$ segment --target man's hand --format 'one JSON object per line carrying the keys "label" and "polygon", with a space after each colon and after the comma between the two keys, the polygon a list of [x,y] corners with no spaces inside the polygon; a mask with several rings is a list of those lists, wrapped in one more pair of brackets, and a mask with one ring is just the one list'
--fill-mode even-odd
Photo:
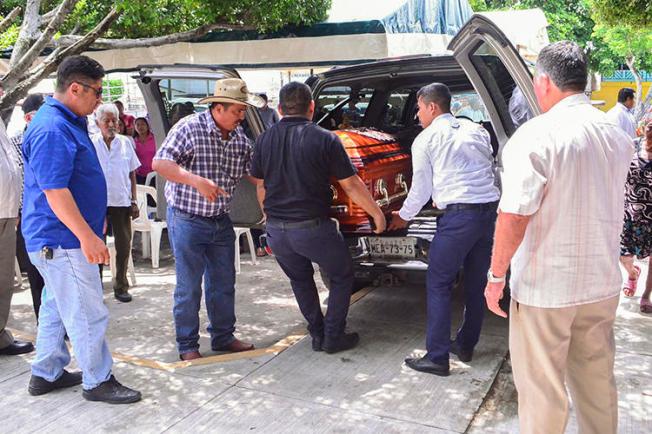
{"label": "man's hand", "polygon": [[507,313],[503,311],[499,305],[499,301],[503,298],[503,293],[505,285],[505,282],[501,282],[493,283],[488,282],[484,293],[489,310],[495,314],[504,318],[507,318]]}
{"label": "man's hand", "polygon": [[374,222],[375,227],[373,231],[374,233],[379,234],[385,231],[386,229],[386,221],[385,217],[383,213],[379,213],[379,214],[372,217]]}
{"label": "man's hand", "polygon": [[193,186],[200,192],[200,194],[203,196],[210,202],[215,202],[219,196],[227,196],[227,193],[222,189],[213,181],[202,177],[198,177]]}
{"label": "man's hand", "polygon": [[83,253],[89,263],[94,264],[102,264],[109,265],[109,252],[107,247],[101,239],[94,234],[86,239],[80,240],[82,253]]}
{"label": "man's hand", "polygon": [[137,219],[139,216],[139,209],[137,204],[133,203],[132,202],[130,212],[132,220],[133,219]]}
{"label": "man's hand", "polygon": [[402,229],[408,226],[409,222],[401,218],[398,211],[393,211],[392,214],[392,218],[388,228],[388,231],[392,231],[400,229]]}

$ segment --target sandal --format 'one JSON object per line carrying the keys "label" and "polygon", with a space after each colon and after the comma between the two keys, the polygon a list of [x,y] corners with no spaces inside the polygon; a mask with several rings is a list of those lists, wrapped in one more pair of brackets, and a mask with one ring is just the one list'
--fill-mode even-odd
{"label": "sandal", "polygon": [[648,299],[641,298],[640,303],[640,312],[643,313],[648,314],[652,313],[652,302]]}
{"label": "sandal", "polygon": [[634,279],[628,278],[627,282],[623,288],[623,292],[626,297],[632,297],[635,295],[637,287],[637,282],[640,275],[640,267],[635,265],[634,264],[634,268],[637,272],[637,277]]}
{"label": "sandal", "polygon": [[267,256],[267,252],[262,247],[258,247],[256,250],[256,256],[258,257],[262,257]]}

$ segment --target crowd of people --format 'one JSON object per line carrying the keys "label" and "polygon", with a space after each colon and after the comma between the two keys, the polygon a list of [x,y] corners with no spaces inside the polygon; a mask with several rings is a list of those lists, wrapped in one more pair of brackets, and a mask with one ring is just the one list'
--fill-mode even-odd
{"label": "crowd of people", "polygon": [[[115,236],[117,271],[113,284],[117,300],[128,301],[127,263],[136,188],[152,170],[166,178],[167,220],[176,273],[173,309],[178,354],[181,360],[199,359],[199,313],[203,286],[212,351],[250,351],[254,346],[235,337],[235,236],[229,215],[233,191],[242,178],[254,184],[266,221],[267,240],[289,281],[311,337],[313,350],[334,353],[354,348],[361,337],[345,326],[353,284],[353,264],[344,240],[329,216],[332,179],[372,218],[375,233],[404,228],[430,200],[443,211],[428,254],[426,352],[423,357],[404,360],[409,369],[441,376],[450,375],[450,354],[471,363],[481,333],[485,305],[498,316],[509,316],[499,304],[511,269],[510,350],[518,398],[521,433],[563,433],[568,419],[567,385],[574,400],[581,432],[616,432],[618,408],[613,370],[615,346],[613,326],[621,290],[628,297],[635,295],[640,269],[633,260],[649,258],[652,247],[652,122],[636,142],[624,121],[632,122],[629,90],[619,93],[619,106],[606,115],[592,106],[586,94],[587,58],[576,44],[564,41],[548,45],[539,53],[533,85],[542,114],[523,122],[503,148],[502,192],[497,186],[489,134],[480,124],[451,115],[451,92],[444,83],[431,83],[417,92],[418,117],[423,129],[412,145],[413,181],[403,207],[387,219],[356,172],[337,136],[313,123],[315,105],[308,85],[293,82],[284,86],[279,93],[280,120],[267,112],[267,99],[248,91],[245,81],[235,78],[216,80],[214,93],[198,102],[210,105],[205,112],[183,114],[183,104],[174,112],[175,122],[158,150],[147,118],[126,115],[121,104],[101,104],[103,67],[86,56],[69,57],[59,66],[54,97],[30,97],[23,103],[28,129],[10,146],[0,121],[2,144],[0,199],[10,205],[0,210],[0,354],[18,354],[33,350],[31,344],[15,341],[5,328],[11,297],[6,270],[13,270],[13,254],[8,258],[21,205],[19,187],[24,184],[21,229],[27,254],[41,280],[32,288],[38,320],[38,333],[29,391],[33,396],[82,383],[85,399],[125,404],[141,399],[140,393],[120,384],[112,374],[112,360],[105,337],[108,321],[97,264],[108,263],[105,235]],[[450,300],[459,268],[464,267],[464,319],[452,340]],[[262,109],[267,129],[252,145],[241,126],[248,106]],[[327,273],[331,284],[326,314],[322,312],[313,273],[313,262]],[[639,309],[651,313],[652,278],[649,273]],[[71,340],[81,372],[66,372],[70,357],[64,337]],[[86,116],[94,112],[99,132],[89,137]],[[619,262],[629,275],[623,288]]]}

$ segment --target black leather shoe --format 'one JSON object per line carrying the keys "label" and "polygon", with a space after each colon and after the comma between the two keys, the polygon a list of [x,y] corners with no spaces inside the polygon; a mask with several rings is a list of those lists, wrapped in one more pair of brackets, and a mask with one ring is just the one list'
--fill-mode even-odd
{"label": "black leather shoe", "polygon": [[323,350],[322,345],[323,347],[323,336],[312,336],[312,350],[318,352]]}
{"label": "black leather shoe", "polygon": [[325,337],[322,346],[323,351],[329,354],[337,353],[338,352],[348,350],[353,348],[357,345],[359,341],[359,337],[358,333],[352,332],[354,333],[344,333],[336,338]]}
{"label": "black leather shoe", "polygon": [[14,340],[14,342],[8,346],[4,348],[0,349],[0,355],[17,355],[29,353],[33,351],[35,346],[30,342],[26,342],[22,341]]}
{"label": "black leather shoe", "polygon": [[471,361],[473,356],[473,349],[470,350],[461,348],[456,341],[451,341],[450,349],[450,353],[455,354],[461,362],[465,362],[466,363]]}
{"label": "black leather shoe", "polygon": [[62,375],[57,380],[50,382],[43,378],[38,376],[32,375],[29,382],[28,391],[30,395],[37,396],[45,394],[58,389],[66,388],[78,385],[82,383],[82,373],[80,372],[71,373],[64,370]]}
{"label": "black leather shoe", "polygon": [[405,362],[408,367],[417,371],[424,372],[440,376],[447,376],[450,374],[450,370],[449,363],[442,364],[436,363],[425,357],[419,358],[406,358]]}
{"label": "black leather shoe", "polygon": [[125,290],[121,292],[114,291],[114,296],[118,301],[123,302],[128,302],[132,301],[132,296],[126,291],[128,290]]}
{"label": "black leather shoe", "polygon": [[111,404],[127,404],[139,401],[142,397],[140,392],[124,386],[117,381],[112,374],[109,379],[93,389],[83,391],[83,396],[86,400],[93,401],[99,401]]}

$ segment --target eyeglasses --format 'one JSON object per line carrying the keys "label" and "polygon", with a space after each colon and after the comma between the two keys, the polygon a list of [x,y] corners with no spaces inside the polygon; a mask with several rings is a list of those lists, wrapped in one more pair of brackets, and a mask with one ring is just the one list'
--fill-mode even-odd
{"label": "eyeglasses", "polygon": [[101,97],[103,92],[103,88],[101,87],[98,89],[97,89],[92,86],[82,82],[77,81],[76,83],[84,87],[85,88],[90,89],[95,92],[96,99]]}

